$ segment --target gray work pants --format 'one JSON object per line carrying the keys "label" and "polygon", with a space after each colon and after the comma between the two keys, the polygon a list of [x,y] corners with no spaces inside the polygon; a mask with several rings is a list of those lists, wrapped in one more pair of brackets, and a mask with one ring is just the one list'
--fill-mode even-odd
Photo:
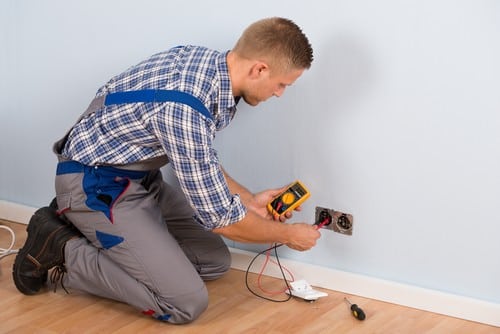
{"label": "gray work pants", "polygon": [[65,264],[67,271],[63,282],[65,286],[129,304],[158,319],[174,323],[187,323],[197,318],[208,306],[208,294],[203,280],[217,279],[230,268],[230,254],[222,239],[217,235],[203,229],[193,218],[193,211],[181,191],[163,182],[160,170],[138,172],[126,171],[111,167],[93,167],[81,165],[73,161],[59,162],[55,184],[59,210],[87,237],[68,241],[65,248]]}

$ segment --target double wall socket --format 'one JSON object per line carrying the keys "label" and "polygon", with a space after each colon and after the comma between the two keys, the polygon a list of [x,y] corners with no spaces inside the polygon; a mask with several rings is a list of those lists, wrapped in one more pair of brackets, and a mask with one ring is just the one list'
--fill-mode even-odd
{"label": "double wall socket", "polygon": [[329,229],[341,234],[348,235],[352,235],[353,229],[353,217],[351,214],[345,213],[331,209],[322,207],[316,207],[315,216],[315,222],[321,222],[328,218],[329,223],[325,224],[323,228]]}

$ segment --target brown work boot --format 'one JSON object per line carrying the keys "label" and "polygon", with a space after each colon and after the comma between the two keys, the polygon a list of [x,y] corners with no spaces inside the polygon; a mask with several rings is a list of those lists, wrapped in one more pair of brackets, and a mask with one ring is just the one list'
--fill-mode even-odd
{"label": "brown work boot", "polygon": [[14,282],[18,290],[24,294],[29,295],[37,294],[47,281],[48,270],[56,266],[63,267],[64,263],[64,247],[67,241],[71,239],[80,237],[81,233],[71,225],[69,225],[56,214],[56,210],[51,207],[43,207],[36,211],[29,222],[27,229],[28,234],[26,242],[17,255],[15,261],[13,268],[13,276]]}

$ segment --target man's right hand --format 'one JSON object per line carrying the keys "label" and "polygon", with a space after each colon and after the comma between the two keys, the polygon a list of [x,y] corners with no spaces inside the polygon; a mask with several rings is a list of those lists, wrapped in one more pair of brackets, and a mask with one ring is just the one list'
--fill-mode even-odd
{"label": "man's right hand", "polygon": [[284,242],[285,245],[292,249],[300,251],[310,250],[309,249],[316,245],[316,241],[321,235],[316,226],[304,223],[294,223],[286,225],[289,229],[288,234],[289,241]]}

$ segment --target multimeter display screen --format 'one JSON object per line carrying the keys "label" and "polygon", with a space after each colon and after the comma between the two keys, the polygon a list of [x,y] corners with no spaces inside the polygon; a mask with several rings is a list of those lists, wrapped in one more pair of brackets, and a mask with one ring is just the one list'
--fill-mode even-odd
{"label": "multimeter display screen", "polygon": [[282,194],[276,198],[270,203],[272,207],[276,213],[281,214],[287,210],[291,206],[299,200],[305,195],[307,194],[307,191],[300,186],[299,184],[295,183],[290,187]]}

